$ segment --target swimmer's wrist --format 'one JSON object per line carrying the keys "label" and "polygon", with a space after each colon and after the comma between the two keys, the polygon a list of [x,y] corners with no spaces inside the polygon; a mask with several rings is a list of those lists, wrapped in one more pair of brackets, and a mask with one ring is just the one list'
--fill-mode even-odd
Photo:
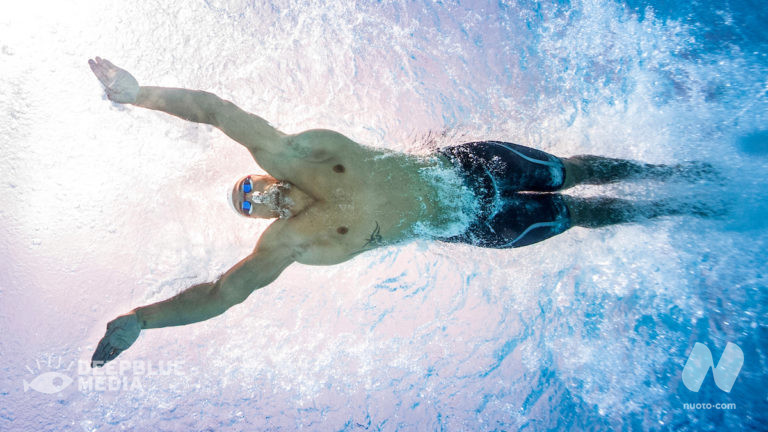
{"label": "swimmer's wrist", "polygon": [[139,326],[142,330],[146,328],[146,321],[143,315],[141,309],[142,311],[143,307],[138,307],[131,311],[136,317],[138,322]]}
{"label": "swimmer's wrist", "polygon": [[135,99],[131,104],[137,106],[146,107],[149,96],[150,90],[148,87],[140,86],[139,85],[139,89]]}

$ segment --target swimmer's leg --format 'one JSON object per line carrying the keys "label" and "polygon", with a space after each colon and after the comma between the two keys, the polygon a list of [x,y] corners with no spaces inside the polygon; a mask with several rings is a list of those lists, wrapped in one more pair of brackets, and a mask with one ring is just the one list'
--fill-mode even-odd
{"label": "swimmer's leg", "polygon": [[587,198],[580,198],[562,195],[569,210],[571,225],[592,228],[597,228],[617,224],[641,221],[662,216],[677,215],[693,215],[706,218],[716,217],[724,215],[724,210],[715,208],[702,203],[693,203],[673,200],[645,202],[635,202],[621,199],[605,197]]}
{"label": "swimmer's leg", "polygon": [[671,165],[650,164],[622,159],[617,159],[591,155],[581,155],[568,158],[561,158],[565,167],[565,179],[562,189],[568,188],[580,184],[604,184],[616,182],[627,179],[652,179],[661,180],[680,179],[690,181],[695,181],[703,179],[713,180],[718,178],[717,172],[710,163],[694,161]]}

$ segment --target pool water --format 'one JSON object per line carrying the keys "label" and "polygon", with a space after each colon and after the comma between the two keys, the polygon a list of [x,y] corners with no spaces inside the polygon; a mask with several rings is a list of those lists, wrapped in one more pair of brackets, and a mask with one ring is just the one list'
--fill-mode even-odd
{"label": "pool water", "polygon": [[[537,1],[411,1],[343,2],[216,0],[123,2],[78,0],[72,2],[14,3],[0,17],[0,354],[0,430],[667,430],[758,430],[768,424],[766,384],[767,343],[768,149],[768,9],[756,1],[675,2]],[[594,154],[659,163],[699,160],[715,165],[723,182],[665,183],[650,181],[573,189],[572,194],[645,200],[676,198],[728,208],[724,218],[673,217],[594,230],[575,228],[544,242],[520,249],[492,250],[422,240],[369,252],[336,267],[291,266],[277,281],[217,318],[190,326],[144,331],[135,345],[119,357],[125,370],[100,377],[77,363],[88,361],[109,320],[136,307],[164,299],[196,283],[211,281],[250,252],[267,223],[243,220],[228,208],[223,194],[244,174],[261,172],[246,151],[215,129],[147,110],[108,103],[85,61],[97,54],[132,72],[142,84],[201,89],[217,93],[290,133],[310,128],[331,128],[367,145],[424,154],[439,146],[484,139],[512,141],[563,156]],[[682,370],[696,342],[707,345],[716,365],[729,341],[743,351],[743,365],[730,393],[717,388],[711,370],[697,393],[683,384]],[[726,404],[727,410],[688,404]]]}

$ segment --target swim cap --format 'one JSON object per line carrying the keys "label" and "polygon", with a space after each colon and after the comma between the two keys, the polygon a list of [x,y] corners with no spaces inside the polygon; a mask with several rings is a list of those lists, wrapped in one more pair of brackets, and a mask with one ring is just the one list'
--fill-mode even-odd
{"label": "swim cap", "polygon": [[231,208],[237,213],[242,215],[235,206],[233,199],[233,191],[231,187],[228,191],[227,195],[227,199]]}

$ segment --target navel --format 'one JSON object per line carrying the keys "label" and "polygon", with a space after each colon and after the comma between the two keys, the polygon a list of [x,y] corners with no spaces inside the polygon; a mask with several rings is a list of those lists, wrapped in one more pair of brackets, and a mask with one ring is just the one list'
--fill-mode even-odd
{"label": "navel", "polygon": [[341,173],[345,172],[345,168],[343,165],[339,164],[338,164],[333,167],[333,171],[337,173]]}
{"label": "navel", "polygon": [[337,228],[337,232],[342,235],[347,234],[348,232],[348,228],[344,226],[340,226],[342,227]]}

